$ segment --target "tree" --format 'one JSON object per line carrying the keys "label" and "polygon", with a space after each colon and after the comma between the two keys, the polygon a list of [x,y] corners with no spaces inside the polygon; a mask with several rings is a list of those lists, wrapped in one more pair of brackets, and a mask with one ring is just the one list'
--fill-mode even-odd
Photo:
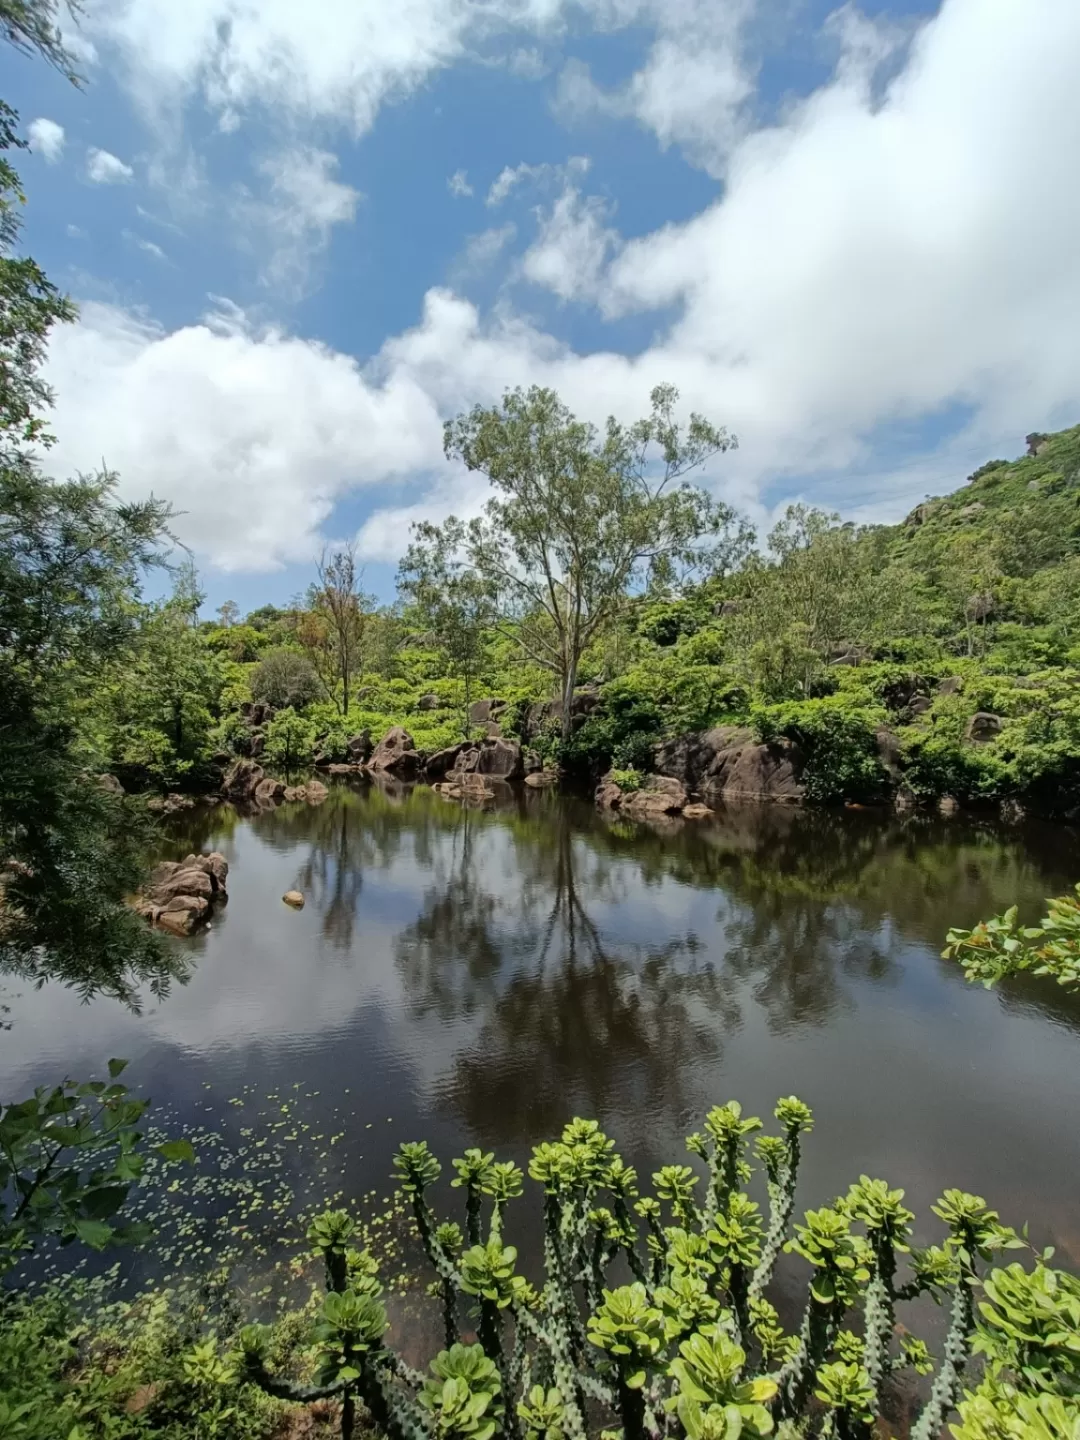
{"label": "tree", "polygon": [[311,662],[306,655],[295,650],[278,649],[267,652],[259,662],[251,676],[251,692],[254,700],[267,702],[276,709],[287,707],[299,709],[314,700],[319,690],[319,678]]}
{"label": "tree", "polygon": [[398,579],[399,589],[415,609],[420,624],[443,659],[448,674],[464,682],[463,734],[468,737],[470,731],[469,710],[475,681],[483,671],[488,653],[487,636],[496,618],[492,586],[462,559],[465,547],[465,526],[452,517],[441,528],[426,521],[412,526],[413,540],[401,562]]}
{"label": "tree", "polygon": [[311,764],[316,741],[316,727],[314,722],[300,715],[293,709],[287,708],[275,715],[268,726],[266,741],[266,752],[269,759],[283,768],[287,776],[302,765]]}
{"label": "tree", "polygon": [[77,19],[82,10],[81,0],[68,0],[62,5],[56,0],[0,0],[0,36],[19,51],[28,54],[36,53],[62,72],[76,86],[82,82],[73,67],[73,59],[64,44],[57,21],[62,10],[66,10],[73,19]]}
{"label": "tree", "polygon": [[226,600],[219,608],[217,612],[221,626],[226,629],[230,628],[238,623],[240,616],[239,606],[233,600]]}
{"label": "tree", "polygon": [[[681,479],[712,455],[733,447],[735,440],[694,413],[684,433],[673,417],[679,393],[669,385],[653,390],[651,415],[628,428],[609,418],[604,435],[574,417],[551,389],[509,390],[498,408],[477,407],[445,425],[444,452],[487,477],[495,491],[482,516],[464,527],[464,553],[480,580],[498,600],[502,625],[508,623],[524,654],[557,678],[563,708],[563,734],[570,736],[573,697],[583,650],[620,614],[633,587],[669,588],[694,571],[724,569],[746,550],[746,530],[732,510]],[[659,462],[651,463],[653,447],[659,449]]]}
{"label": "tree", "polygon": [[360,590],[363,572],[357,565],[355,545],[350,544],[331,551],[324,551],[317,564],[318,582],[309,591],[309,608],[301,618],[298,636],[310,656],[328,697],[334,700],[343,716],[348,716],[351,686],[363,673],[366,646],[375,599]]}

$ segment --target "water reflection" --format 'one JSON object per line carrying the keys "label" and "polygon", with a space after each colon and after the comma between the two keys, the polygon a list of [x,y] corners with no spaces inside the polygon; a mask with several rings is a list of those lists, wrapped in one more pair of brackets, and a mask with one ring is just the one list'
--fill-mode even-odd
{"label": "water reflection", "polygon": [[[945,931],[1018,901],[1027,916],[1080,875],[1076,837],[1058,828],[1003,831],[972,822],[750,807],[723,812],[714,823],[653,831],[598,816],[590,805],[528,792],[494,813],[460,809],[428,791],[336,785],[323,806],[294,805],[241,818],[227,807],[184,818],[174,849],[221,847],[231,862],[230,905],[211,931],[175,951],[194,971],[190,983],[136,1019],[105,1003],[79,1008],[49,989],[17,999],[0,1052],[0,1093],[15,1093],[61,1068],[87,1069],[108,1053],[134,1056],[133,1075],[180,1112],[209,1113],[204,1085],[301,1086],[351,1117],[339,1181],[359,1190],[383,1183],[395,1139],[425,1135],[444,1148],[484,1142],[518,1158],[575,1113],[596,1115],[643,1171],[681,1155],[681,1139],[709,1104],[734,1096],[765,1113],[779,1094],[802,1092],[821,1117],[807,1157],[807,1204],[828,1198],[862,1170],[905,1185],[917,1209],[951,1183],[984,1192],[1016,1219],[1031,1217],[1034,1236],[1080,1250],[1073,1191],[1080,1150],[1074,1124],[1080,1001],[1036,979],[987,995],[938,958]],[[297,885],[308,898],[304,912],[285,911],[279,896]]]}

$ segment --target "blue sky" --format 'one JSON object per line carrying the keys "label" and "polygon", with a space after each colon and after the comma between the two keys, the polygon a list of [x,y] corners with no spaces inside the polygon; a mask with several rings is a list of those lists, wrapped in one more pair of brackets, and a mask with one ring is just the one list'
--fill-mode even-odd
{"label": "blue sky", "polygon": [[87,85],[79,92],[29,59],[3,54],[2,92],[21,113],[34,149],[19,162],[28,195],[27,248],[82,305],[81,322],[56,336],[48,370],[57,395],[55,470],[115,466],[125,493],[169,497],[214,604],[281,601],[305,586],[321,543],[357,537],[372,589],[387,599],[412,519],[477,510],[484,489],[441,457],[441,420],[514,384],[551,383],[588,419],[642,414],[652,384],[674,380],[686,403],[738,433],[741,445],[702,478],[764,526],[784,503],[802,497],[860,518],[897,518],[926,493],[951,488],[986,457],[1020,452],[1025,431],[1080,421],[1080,203],[1069,165],[1080,149],[1080,105],[1069,59],[1080,52],[1080,7],[1066,0],[919,0],[859,8],[799,0],[312,0],[303,8],[287,0],[97,0],[76,33]]}

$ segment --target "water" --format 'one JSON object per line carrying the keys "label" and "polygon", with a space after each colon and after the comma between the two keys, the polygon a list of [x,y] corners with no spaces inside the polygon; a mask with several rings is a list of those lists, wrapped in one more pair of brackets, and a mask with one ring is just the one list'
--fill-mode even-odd
{"label": "water", "polygon": [[[130,1057],[129,1077],[173,1123],[211,1126],[223,1139],[202,1165],[212,1171],[230,1146],[256,1144],[281,1096],[296,1097],[284,1144],[282,1195],[390,1193],[390,1159],[399,1140],[425,1137],[445,1159],[476,1143],[519,1161],[574,1114],[596,1116],[642,1173],[685,1156],[682,1140],[711,1104],[733,1098],[767,1117],[777,1096],[796,1093],[815,1108],[818,1125],[806,1145],[801,1205],[825,1202],[863,1172],[905,1186],[923,1240],[939,1236],[928,1206],[948,1184],[974,1190],[1080,1267],[1080,1131],[1080,1003],[1046,981],[1026,980],[988,994],[938,956],[949,924],[970,924],[1018,899],[1027,917],[1080,877],[1080,845],[1072,831],[1051,827],[1004,831],[971,822],[749,807],[723,812],[714,823],[652,831],[603,820],[585,803],[529,792],[505,812],[464,811],[423,789],[405,795],[340,784],[322,807],[291,806],[245,819],[226,807],[187,821],[174,849],[220,848],[230,861],[230,903],[207,934],[182,944],[194,963],[190,980],[134,1014],[105,997],[86,1003],[61,986],[6,991],[10,1028],[0,1038],[0,1095],[13,1098],[43,1081],[101,1070],[108,1055]],[[312,1165],[300,1142],[313,1132],[341,1136]],[[289,911],[279,897],[295,886],[308,898],[303,912]],[[263,1241],[271,1256],[286,1228],[270,1229]]]}

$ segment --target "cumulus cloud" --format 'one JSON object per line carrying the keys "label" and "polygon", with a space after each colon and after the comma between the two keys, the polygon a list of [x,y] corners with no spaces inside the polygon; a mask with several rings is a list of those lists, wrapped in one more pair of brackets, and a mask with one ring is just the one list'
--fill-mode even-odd
{"label": "cumulus cloud", "polygon": [[48,164],[55,164],[60,160],[65,142],[65,131],[62,125],[45,117],[39,117],[30,122],[27,133],[31,150],[42,155]]}
{"label": "cumulus cloud", "polygon": [[517,235],[517,226],[511,222],[503,226],[490,228],[468,237],[462,254],[454,269],[454,277],[459,283],[489,271]]}
{"label": "cumulus cloud", "polygon": [[265,253],[261,280],[289,299],[300,298],[310,286],[314,268],[329,244],[333,226],[352,222],[362,193],[336,178],[339,161],[332,153],[311,147],[295,146],[262,160],[258,169],[268,183],[267,195],[258,199],[247,188],[240,191],[233,211],[244,235],[253,248]]}
{"label": "cumulus cloud", "polygon": [[471,197],[475,193],[468,179],[466,169],[458,169],[448,178],[447,185],[450,192],[455,198]]}
{"label": "cumulus cloud", "polygon": [[132,180],[134,173],[133,168],[108,151],[92,147],[87,153],[87,177],[91,182],[101,184],[111,184],[126,183]]}
{"label": "cumulus cloud", "polygon": [[[64,327],[54,342],[49,377],[58,391],[57,427],[67,468],[89,467],[104,453],[134,494],[154,488],[187,509],[180,534],[216,563],[261,569],[308,552],[338,497],[367,484],[377,513],[363,533],[373,552],[404,544],[406,521],[425,508],[474,503],[475,494],[441,457],[440,419],[515,384],[550,383],[588,419],[641,414],[652,384],[669,379],[681,388],[684,403],[735,429],[742,447],[718,462],[711,481],[732,501],[754,508],[815,473],[816,492],[841,507],[879,429],[959,412],[967,424],[933,459],[941,488],[960,479],[979,454],[1016,453],[1026,432],[1075,422],[1080,412],[1080,190],[1065,181],[1061,158],[1080,152],[1080,101],[1071,58],[1080,52],[1080,8],[1053,0],[944,0],[940,11],[891,59],[897,73],[884,86],[878,77],[882,41],[849,26],[835,75],[775,124],[738,136],[727,154],[724,193],[700,215],[616,246],[610,239],[573,291],[612,317],[657,315],[655,337],[631,356],[604,350],[582,355],[501,303],[490,317],[445,289],[429,291],[417,326],[387,341],[370,367],[281,332],[256,333],[241,317],[166,333],[115,309],[87,307],[79,327]],[[540,237],[531,263],[558,295],[572,251],[609,223],[580,198],[567,200],[556,227],[557,200]],[[930,468],[891,473],[878,464],[858,487],[858,505],[896,513],[928,487]],[[495,184],[503,198],[524,181],[556,180],[516,166]]]}
{"label": "cumulus cloud", "polygon": [[122,232],[123,237],[143,252],[163,261],[167,259],[165,252],[160,246],[130,230],[126,229]]}

